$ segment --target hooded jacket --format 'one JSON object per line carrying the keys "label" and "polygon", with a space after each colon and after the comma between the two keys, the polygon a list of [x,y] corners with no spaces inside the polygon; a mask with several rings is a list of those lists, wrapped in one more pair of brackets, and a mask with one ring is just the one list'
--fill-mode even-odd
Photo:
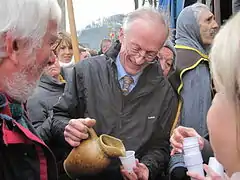
{"label": "hooded jacket", "polygon": [[65,82],[59,82],[52,77],[45,74],[43,74],[40,79],[38,86],[35,90],[33,95],[28,99],[27,104],[28,113],[34,127],[37,128],[42,125],[42,124],[47,118],[51,116],[53,107],[57,102],[59,98],[62,94],[64,92]]}
{"label": "hooded jacket", "polygon": [[[66,82],[62,77],[62,81],[56,81],[53,77],[43,74],[40,79],[39,83],[32,96],[28,99],[27,103],[27,107],[28,115],[30,119],[33,126],[44,141],[50,148],[53,152],[56,158],[58,165],[59,176],[63,176],[65,173],[63,167],[63,161],[71,150],[70,146],[66,146],[62,147],[57,145],[52,138],[51,131],[51,119],[53,115],[53,107],[58,101],[62,94],[63,94]],[[65,77],[70,76],[70,69],[65,69],[65,70],[61,72],[65,72]],[[67,178],[61,178],[64,179],[69,179]]]}
{"label": "hooded jacket", "polygon": [[208,133],[206,125],[206,116],[209,108],[211,104],[212,96],[212,84],[209,67],[208,51],[208,47],[203,46],[201,40],[200,32],[200,28],[195,17],[194,9],[198,3],[197,3],[183,9],[179,16],[177,23],[176,42],[176,49],[177,53],[175,77],[170,78],[173,85],[179,94],[182,98],[182,106],[180,118],[178,123],[184,126],[193,127],[201,136],[205,136]]}
{"label": "hooded jacket", "polygon": [[[181,99],[180,103],[181,107],[179,117],[175,119],[174,126],[175,127],[180,124],[180,125],[193,128],[203,137],[207,136],[208,132],[207,128],[206,119],[208,110],[211,105],[212,97],[213,93],[212,88],[212,84],[209,67],[208,51],[208,47],[205,47],[202,45],[200,33],[200,28],[195,17],[194,10],[195,6],[199,4],[194,4],[183,9],[178,18],[177,24],[176,41],[176,49],[177,53],[176,66],[176,71],[170,78],[171,83],[174,87],[179,95]],[[169,166],[171,176],[175,168],[185,167],[182,154],[178,154],[171,157],[170,165]],[[211,151],[207,151],[203,151],[204,160],[208,162],[209,155],[213,155]],[[186,174],[184,171],[183,176],[186,178]]]}

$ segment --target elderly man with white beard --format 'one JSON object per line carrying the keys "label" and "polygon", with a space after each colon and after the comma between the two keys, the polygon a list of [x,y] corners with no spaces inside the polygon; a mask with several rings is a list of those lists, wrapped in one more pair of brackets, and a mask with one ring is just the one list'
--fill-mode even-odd
{"label": "elderly man with white beard", "polygon": [[53,180],[57,179],[57,171],[54,157],[52,153],[42,140],[38,136],[29,122],[26,115],[23,104],[31,94],[35,87],[37,81],[42,73],[43,69],[49,64],[55,63],[49,59],[51,45],[56,39],[57,27],[61,18],[61,12],[56,0],[0,0],[0,90],[0,178],[2,180],[31,180]]}

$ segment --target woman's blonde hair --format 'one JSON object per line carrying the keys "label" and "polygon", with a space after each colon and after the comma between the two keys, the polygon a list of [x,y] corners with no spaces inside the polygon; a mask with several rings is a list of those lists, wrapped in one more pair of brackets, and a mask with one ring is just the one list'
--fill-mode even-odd
{"label": "woman's blonde hair", "polygon": [[57,53],[59,50],[63,45],[67,46],[70,49],[72,49],[72,43],[70,34],[69,34],[66,32],[59,32],[58,35],[57,39],[54,44],[53,43],[52,49],[55,55],[57,55]]}
{"label": "woman's blonde hair", "polygon": [[212,75],[215,87],[217,91],[225,94],[228,100],[234,103],[236,115],[237,140],[237,142],[240,142],[239,133],[240,135],[240,13],[238,13],[230,19],[220,30],[214,39],[212,48],[210,54],[210,63]]}

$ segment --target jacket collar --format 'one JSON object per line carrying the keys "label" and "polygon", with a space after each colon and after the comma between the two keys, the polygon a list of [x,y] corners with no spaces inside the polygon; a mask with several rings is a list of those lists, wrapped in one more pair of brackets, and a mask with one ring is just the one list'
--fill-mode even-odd
{"label": "jacket collar", "polygon": [[48,89],[50,91],[59,91],[59,89],[62,89],[65,85],[65,83],[64,82],[60,82],[56,80],[50,76],[45,74],[44,73],[41,77],[38,85],[43,88],[46,89]]}
{"label": "jacket collar", "polygon": [[[155,64],[151,64],[143,70],[142,75],[140,76],[139,81],[145,79],[143,83],[147,83],[146,82],[153,85],[154,86],[164,79],[162,71],[159,64],[157,63],[153,63]],[[114,42],[110,48],[106,53],[107,58],[111,63],[115,65],[116,60],[121,48],[121,44],[119,40],[118,40]],[[141,77],[143,75],[145,77]]]}
{"label": "jacket collar", "polygon": [[105,54],[107,57],[111,62],[111,63],[115,62],[117,57],[119,53],[121,48],[121,44],[119,40],[116,40]]}

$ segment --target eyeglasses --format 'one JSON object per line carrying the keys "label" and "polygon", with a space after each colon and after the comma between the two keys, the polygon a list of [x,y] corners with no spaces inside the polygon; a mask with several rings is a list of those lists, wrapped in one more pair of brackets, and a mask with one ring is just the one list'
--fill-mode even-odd
{"label": "eyeglasses", "polygon": [[155,59],[157,55],[157,51],[156,53],[154,52],[155,53],[151,52],[150,52],[140,49],[138,50],[132,50],[132,54],[137,57],[142,57],[147,61],[151,61]]}
{"label": "eyeglasses", "polygon": [[128,54],[129,54],[135,57],[143,57],[146,61],[150,62],[154,60],[157,57],[158,51],[149,51],[143,50],[139,45],[129,42],[128,44],[126,41],[126,47]]}

